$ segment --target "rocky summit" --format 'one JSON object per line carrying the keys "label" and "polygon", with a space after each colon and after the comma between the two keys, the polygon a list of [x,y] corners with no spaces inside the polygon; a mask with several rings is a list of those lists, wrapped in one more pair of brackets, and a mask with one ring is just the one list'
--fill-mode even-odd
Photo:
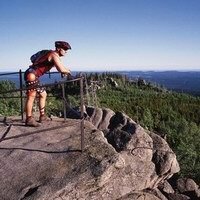
{"label": "rocky summit", "polygon": [[85,111],[88,117],[84,120],[84,148],[81,152],[81,120],[77,119],[70,119],[54,118],[38,127],[26,127],[23,121],[16,117],[0,118],[0,200],[82,200],[86,199],[103,200],[159,200],[200,199],[200,194],[199,186],[193,180],[187,179],[178,179],[176,182],[172,181],[174,176],[180,169],[175,154],[164,139],[152,132],[146,130],[136,123],[124,113],[116,113],[109,109],[105,108],[86,107]]}

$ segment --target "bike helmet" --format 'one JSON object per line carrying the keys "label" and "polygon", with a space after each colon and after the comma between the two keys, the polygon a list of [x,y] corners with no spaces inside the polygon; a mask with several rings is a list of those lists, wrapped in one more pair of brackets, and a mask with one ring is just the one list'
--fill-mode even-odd
{"label": "bike helmet", "polygon": [[70,44],[64,41],[56,41],[55,44],[56,49],[57,48],[61,48],[65,50],[71,49],[71,46],[69,45]]}

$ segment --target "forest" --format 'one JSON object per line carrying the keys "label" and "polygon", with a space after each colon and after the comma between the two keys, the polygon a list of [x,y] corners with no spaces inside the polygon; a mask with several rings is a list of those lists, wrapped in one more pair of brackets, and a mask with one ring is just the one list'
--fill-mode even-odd
{"label": "forest", "polygon": [[[178,176],[192,178],[199,184],[200,182],[200,101],[200,97],[187,94],[174,92],[148,82],[140,78],[135,81],[131,81],[125,76],[119,74],[105,73],[100,74],[94,73],[87,73],[84,83],[84,97],[85,105],[111,108],[114,111],[120,111],[125,113],[143,127],[158,134],[165,139],[176,154],[181,170]],[[10,81],[0,81],[0,116],[7,116],[20,115],[20,104],[19,93],[17,92],[10,94],[1,94],[2,92],[16,89],[15,84]],[[48,95],[46,108],[49,115],[62,116],[62,112],[63,104],[61,96],[61,87],[58,85],[47,88]],[[79,83],[71,83],[64,86],[66,91],[68,101],[72,107],[76,107],[80,105]]]}

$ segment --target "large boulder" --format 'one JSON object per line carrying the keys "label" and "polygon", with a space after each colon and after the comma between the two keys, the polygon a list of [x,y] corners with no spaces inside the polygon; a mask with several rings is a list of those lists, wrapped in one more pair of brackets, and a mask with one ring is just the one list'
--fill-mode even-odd
{"label": "large boulder", "polygon": [[3,119],[0,123],[1,138],[0,143],[0,178],[1,182],[0,189],[0,199],[5,200],[63,200],[86,199],[106,200],[121,199],[158,199],[165,200],[169,198],[158,188],[175,173],[179,172],[179,166],[174,153],[170,148],[164,139],[157,135],[144,129],[123,113],[115,113],[108,109],[86,108],[89,119],[84,122],[84,152],[81,151],[81,120],[71,119],[66,120],[54,118],[53,121],[47,122],[38,128],[25,127],[23,122],[15,118],[7,124]]}

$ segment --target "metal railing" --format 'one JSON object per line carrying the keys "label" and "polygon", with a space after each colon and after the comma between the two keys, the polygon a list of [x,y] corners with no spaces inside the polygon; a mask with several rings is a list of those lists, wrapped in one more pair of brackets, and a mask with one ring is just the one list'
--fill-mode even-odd
{"label": "metal railing", "polygon": [[[63,108],[64,117],[64,121],[66,121],[67,116],[66,113],[66,109],[69,109],[70,107],[66,99],[65,90],[65,84],[67,83],[74,82],[78,82],[79,80],[80,86],[80,117],[81,121],[80,125],[81,131],[81,152],[83,152],[84,148],[84,102],[83,89],[83,85],[84,75],[83,77],[81,73],[80,76],[76,78],[74,78],[70,80],[64,80],[53,83],[45,84],[43,84],[40,86],[37,87],[53,87],[57,85],[61,85],[62,90]],[[24,87],[23,86],[23,79],[22,79],[24,71],[23,73],[22,70],[19,70],[19,72],[5,73],[1,73],[0,76],[6,76],[11,75],[18,74],[19,78],[19,89],[15,89],[7,91],[0,91],[0,100],[2,98],[20,98],[21,110],[21,117],[23,121],[24,106],[23,102],[23,98],[25,98],[25,96],[23,96],[23,91],[24,91],[28,90]],[[15,92],[20,92],[20,96],[18,97],[7,97],[1,96],[1,95],[6,94],[11,94]],[[57,73],[56,71],[55,73]]]}

